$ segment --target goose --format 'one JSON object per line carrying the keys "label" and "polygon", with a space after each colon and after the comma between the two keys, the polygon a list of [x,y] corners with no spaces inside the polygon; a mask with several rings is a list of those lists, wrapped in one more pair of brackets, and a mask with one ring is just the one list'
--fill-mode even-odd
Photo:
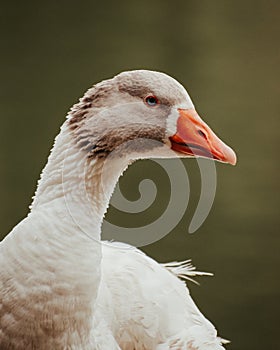
{"label": "goose", "polygon": [[135,70],[121,73],[90,88],[70,111],[60,130],[38,184],[29,213],[6,237],[0,245],[0,350],[30,349],[117,350],[221,350],[226,342],[218,336],[215,328],[202,314],[194,303],[184,282],[180,277],[187,279],[196,274],[189,262],[160,264],[136,248],[123,243],[101,241],[101,225],[115,186],[121,174],[134,160],[153,157],[167,158],[174,157],[204,157],[235,165],[236,156],[233,150],[221,141],[199,116],[185,88],[177,81],[164,73],[145,70]]}

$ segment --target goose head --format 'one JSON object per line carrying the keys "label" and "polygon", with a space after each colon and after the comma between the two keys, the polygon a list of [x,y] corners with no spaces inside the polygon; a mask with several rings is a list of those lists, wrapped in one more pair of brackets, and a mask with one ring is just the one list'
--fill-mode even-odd
{"label": "goose head", "polygon": [[185,88],[173,78],[163,73],[145,70],[136,70],[121,73],[113,78],[101,82],[89,89],[76,105],[71,109],[68,118],[69,126],[79,147],[88,153],[86,157],[99,159],[104,158],[111,154],[132,159],[155,157],[202,157],[209,158],[234,165],[236,161],[236,156],[233,150],[219,139],[206,123],[200,118]]}

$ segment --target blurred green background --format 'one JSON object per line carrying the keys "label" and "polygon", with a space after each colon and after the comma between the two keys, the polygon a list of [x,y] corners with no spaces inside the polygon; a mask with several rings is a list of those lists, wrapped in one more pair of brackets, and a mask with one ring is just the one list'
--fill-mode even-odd
{"label": "blurred green background", "polygon": [[[279,341],[280,285],[278,268],[280,263],[279,208],[279,113],[280,109],[279,86],[279,25],[280,3],[276,1],[221,1],[119,1],[62,1],[30,2],[2,2],[0,16],[1,56],[1,96],[0,156],[1,164],[0,181],[1,237],[5,236],[14,225],[26,215],[40,172],[45,163],[54,138],[70,106],[94,83],[128,69],[143,68],[164,71],[181,81],[187,88],[199,112],[217,133],[236,150],[239,160],[236,168],[217,163],[218,185],[214,206],[204,225],[193,236],[186,232],[200,194],[200,176],[195,160],[184,160],[191,181],[191,201],[185,216],[175,229],[165,238],[143,249],[160,262],[190,258],[199,269],[215,272],[215,278],[200,278],[201,286],[190,285],[193,297],[205,315],[214,322],[222,336],[233,341],[227,349],[276,349]],[[121,187],[128,199],[138,199],[138,182],[149,175],[156,181],[162,171],[150,161],[134,163],[121,181]],[[158,183],[160,195],[158,207],[144,213],[148,219],[162,209],[170,190],[162,175]],[[131,226],[137,219],[111,208],[107,216],[109,220]]]}

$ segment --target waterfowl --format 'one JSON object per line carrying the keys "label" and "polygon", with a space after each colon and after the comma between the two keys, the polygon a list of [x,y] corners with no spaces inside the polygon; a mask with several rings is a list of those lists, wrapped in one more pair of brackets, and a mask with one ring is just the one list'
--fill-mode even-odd
{"label": "waterfowl", "polygon": [[106,242],[102,243],[100,239],[102,221],[118,178],[132,161],[142,158],[157,157],[171,157],[170,152],[181,157],[206,157],[232,164],[236,163],[236,156],[232,149],[224,144],[199,117],[189,96],[183,86],[166,74],[144,70],[136,70],[123,73],[92,86],[70,111],[56,139],[46,166],[43,171],[28,216],[13,229],[0,244],[0,349],[46,349],[105,350],[109,349],[136,350],[194,349],[207,350],[223,349],[223,342],[216,334],[215,328],[201,313],[192,301],[187,288],[177,275],[188,277],[195,274],[189,263],[161,265],[135,248],[120,243]]}

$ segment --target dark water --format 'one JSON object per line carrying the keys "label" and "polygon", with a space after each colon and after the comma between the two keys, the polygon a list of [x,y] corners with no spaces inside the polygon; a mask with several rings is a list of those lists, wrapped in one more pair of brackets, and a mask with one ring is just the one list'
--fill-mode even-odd
{"label": "dark water", "polygon": [[[25,215],[40,172],[45,162],[54,137],[68,109],[91,84],[126,69],[145,68],[165,71],[180,80],[188,89],[201,115],[223,139],[235,148],[240,160],[236,168],[217,163],[218,185],[214,206],[204,225],[193,235],[188,234],[186,228],[190,222],[199,196],[200,186],[199,173],[195,161],[184,161],[191,182],[191,198],[186,214],[174,230],[162,240],[144,248],[147,253],[160,261],[177,260],[191,257],[198,268],[214,272],[216,277],[200,279],[201,287],[191,286],[192,295],[202,310],[217,326],[221,335],[232,340],[229,349],[276,349],[278,344],[280,283],[278,269],[280,261],[279,209],[279,85],[279,23],[280,3],[275,1],[158,1],[152,3],[147,1],[131,2],[91,1],[75,2],[63,1],[37,2],[33,1],[2,4],[0,25],[1,41],[1,104],[0,151],[1,169],[0,178],[1,232],[2,238]],[[157,179],[162,171],[149,161],[133,165],[121,181],[121,186],[128,199],[137,200],[138,192],[139,174]],[[132,226],[137,221],[146,220],[164,209],[165,198],[169,195],[168,183],[159,180],[160,197],[159,204],[139,218],[110,209],[107,219]]]}

